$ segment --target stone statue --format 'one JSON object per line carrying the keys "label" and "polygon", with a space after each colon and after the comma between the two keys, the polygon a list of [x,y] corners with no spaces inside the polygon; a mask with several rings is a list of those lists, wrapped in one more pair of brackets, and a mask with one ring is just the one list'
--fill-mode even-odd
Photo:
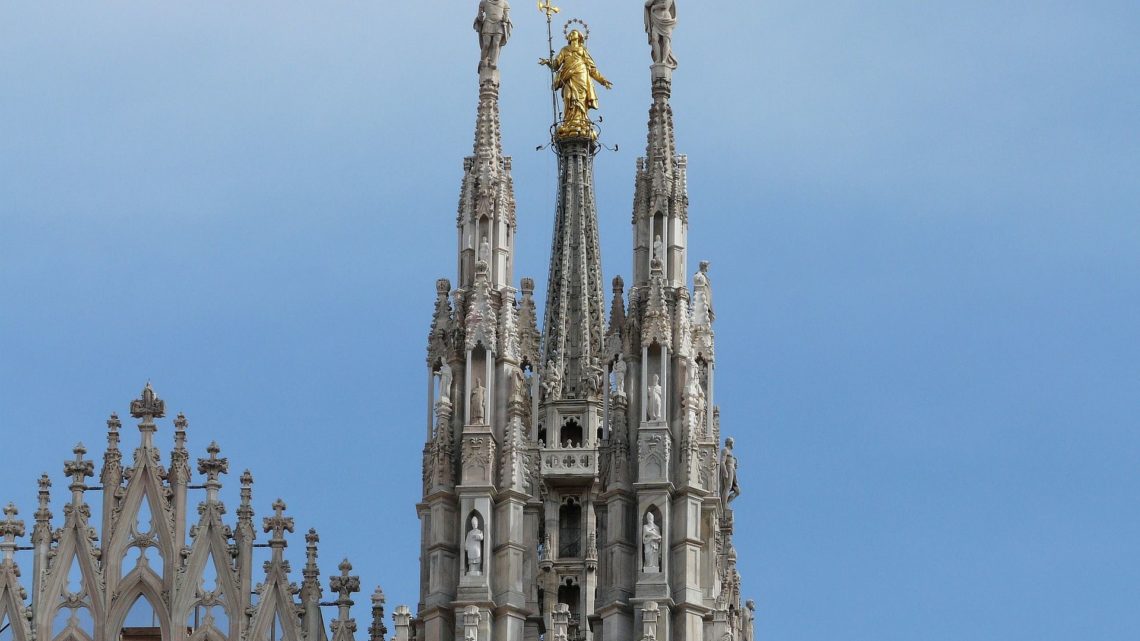
{"label": "stone statue", "polygon": [[693,317],[695,325],[706,325],[715,318],[713,313],[711,285],[708,275],[709,261],[701,261],[699,271],[693,276],[694,290]]}
{"label": "stone statue", "polygon": [[655,524],[655,520],[652,511],[646,514],[646,522],[643,528],[643,572],[650,573],[657,573],[661,571],[660,564],[660,554],[662,539],[659,527]]}
{"label": "stone statue", "polygon": [[592,79],[609,89],[613,86],[598,70],[585,45],[585,37],[579,30],[571,30],[567,36],[568,44],[552,59],[540,59],[538,64],[549,66],[555,73],[553,89],[560,90],[564,102],[563,121],[557,128],[557,137],[562,138],[595,138],[596,136],[588,116],[589,110],[598,108],[599,103]]}
{"label": "stone statue", "polygon": [[653,258],[658,261],[663,261],[663,242],[661,237],[658,233],[655,238],[653,245]]}
{"label": "stone statue", "polygon": [[737,461],[733,453],[734,439],[730,437],[726,439],[725,446],[722,451],[720,464],[721,478],[721,501],[723,506],[726,507],[741,494],[737,476]]}
{"label": "stone statue", "polygon": [[655,373],[648,391],[648,417],[650,421],[659,421],[663,419],[663,389],[660,383],[660,376]]}
{"label": "stone statue", "polygon": [[677,23],[676,0],[646,0],[644,12],[645,27],[651,48],[652,58],[655,64],[661,64],[673,69],[677,68],[677,62],[672,52],[671,43],[672,32]]}
{"label": "stone statue", "polygon": [[481,379],[477,377],[471,393],[471,404],[470,411],[472,424],[483,424],[486,412],[486,388],[481,384]]}
{"label": "stone statue", "polygon": [[752,599],[748,599],[745,604],[745,608],[743,614],[742,632],[743,636],[743,641],[753,641],[754,637],[755,603]]}
{"label": "stone statue", "polygon": [[484,536],[483,532],[479,528],[478,516],[472,516],[471,521],[471,528],[466,537],[464,546],[467,557],[467,574],[474,576],[478,576],[482,575],[482,552]]}
{"label": "stone statue", "polygon": [[625,377],[627,372],[628,366],[624,360],[623,356],[619,352],[617,359],[613,365],[613,369],[616,395],[621,396],[625,396]]}
{"label": "stone statue", "polygon": [[491,253],[489,241],[486,236],[483,236],[479,248],[479,260],[488,264],[490,264]]}
{"label": "stone statue", "polygon": [[510,9],[508,0],[480,0],[477,15],[474,22],[474,28],[479,34],[481,53],[480,70],[487,68],[496,68],[501,49],[507,42],[511,34],[512,26],[509,16]]}
{"label": "stone statue", "polygon": [[544,374],[543,386],[546,391],[548,398],[558,398],[561,394],[562,387],[561,374],[558,366],[552,359],[547,362]]}
{"label": "stone statue", "polygon": [[452,370],[448,363],[442,362],[439,372],[439,401],[447,400],[450,401],[450,396],[453,378]]}
{"label": "stone statue", "polygon": [[512,397],[520,401],[525,401],[526,397],[526,382],[525,375],[521,369],[516,368],[511,372],[512,384]]}

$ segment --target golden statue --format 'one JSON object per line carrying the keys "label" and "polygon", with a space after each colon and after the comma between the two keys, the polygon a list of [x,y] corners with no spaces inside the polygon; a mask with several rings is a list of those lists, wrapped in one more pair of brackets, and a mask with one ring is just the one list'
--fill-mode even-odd
{"label": "golden statue", "polygon": [[563,120],[558,127],[556,133],[558,139],[579,138],[597,138],[588,116],[589,110],[598,108],[599,102],[592,80],[601,84],[609,90],[614,85],[601,75],[585,46],[583,34],[577,30],[571,30],[567,36],[568,44],[552,59],[540,59],[539,64],[549,66],[554,72],[555,76],[553,90],[560,90],[564,103]]}

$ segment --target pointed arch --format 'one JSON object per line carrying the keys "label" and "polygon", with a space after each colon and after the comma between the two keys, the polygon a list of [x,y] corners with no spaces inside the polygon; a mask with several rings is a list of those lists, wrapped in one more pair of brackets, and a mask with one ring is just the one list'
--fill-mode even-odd
{"label": "pointed arch", "polygon": [[[104,534],[104,570],[107,576],[109,591],[117,588],[112,583],[117,580],[126,582],[126,577],[134,568],[126,561],[138,542],[143,541],[142,547],[154,547],[162,561],[159,570],[164,577],[177,556],[169,525],[173,513],[163,490],[163,484],[156,471],[143,456],[144,462],[128,482],[125,488],[124,496],[118,507],[119,513],[112,532]],[[150,523],[139,524],[140,517],[145,519],[149,515]]]}
{"label": "pointed arch", "polygon": [[[288,577],[281,573],[267,578],[249,634],[245,637],[247,641],[304,641],[296,606],[288,586]],[[272,634],[270,630],[279,630]]]}
{"label": "pointed arch", "polygon": [[[46,574],[42,591],[46,598],[42,600],[44,610],[36,612],[41,621],[52,621],[51,638],[67,636],[68,630],[79,631],[81,636],[92,637],[95,633],[95,622],[102,620],[104,610],[97,567],[86,538],[88,525],[80,518],[63,529],[55,556]],[[67,610],[69,622],[59,625],[58,619]]]}
{"label": "pointed arch", "polygon": [[152,609],[163,641],[172,640],[171,619],[161,596],[162,592],[161,580],[150,570],[140,571],[136,569],[124,578],[123,587],[119,596],[109,605],[103,639],[118,639],[127,619],[137,602],[143,598]]}
{"label": "pointed arch", "polygon": [[176,589],[176,596],[171,607],[175,620],[187,622],[187,627],[193,630],[191,637],[211,626],[206,625],[207,614],[215,618],[213,623],[222,635],[236,638],[241,632],[239,615],[242,611],[239,577],[235,568],[225,560],[231,557],[225,531],[218,511],[207,505],[200,521]]}

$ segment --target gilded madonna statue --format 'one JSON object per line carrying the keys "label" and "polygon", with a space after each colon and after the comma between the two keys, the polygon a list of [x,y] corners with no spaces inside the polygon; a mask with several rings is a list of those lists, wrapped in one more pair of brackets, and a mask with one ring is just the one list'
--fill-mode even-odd
{"label": "gilded madonna statue", "polygon": [[596,136],[588,116],[589,110],[598,108],[599,103],[593,80],[610,89],[613,85],[598,70],[585,45],[585,37],[579,30],[571,30],[567,36],[568,43],[553,59],[540,59],[539,64],[549,66],[554,72],[554,90],[560,90],[564,105],[562,122],[558,126],[556,134],[559,139],[578,138],[592,138]]}

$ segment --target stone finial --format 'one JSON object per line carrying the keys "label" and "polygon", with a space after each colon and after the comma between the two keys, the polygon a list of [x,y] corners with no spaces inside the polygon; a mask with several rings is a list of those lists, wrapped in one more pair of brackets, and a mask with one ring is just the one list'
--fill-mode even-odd
{"label": "stone finial", "polygon": [[253,527],[252,488],[253,478],[250,471],[246,468],[238,479],[241,485],[240,494],[240,503],[237,512],[239,525],[246,527],[250,537],[252,537]]}
{"label": "stone finial", "polygon": [[386,598],[380,586],[377,586],[374,592],[371,596],[372,608],[372,622],[369,628],[369,635],[370,641],[384,641],[387,633],[387,628],[384,622],[384,607],[386,602]]}
{"label": "stone finial", "polygon": [[207,491],[207,502],[218,502],[218,491],[222,486],[219,479],[220,475],[228,473],[228,459],[217,457],[221,450],[215,440],[206,448],[210,458],[198,458],[198,472],[207,476],[207,480],[205,484]]}
{"label": "stone finial", "polygon": [[657,637],[659,610],[659,605],[656,601],[651,601],[646,603],[642,610],[643,631],[641,641],[656,641]]}
{"label": "stone finial", "polygon": [[395,634],[394,641],[410,641],[411,631],[411,612],[407,605],[398,605],[395,610],[393,616],[395,628]]}
{"label": "stone finial", "polygon": [[531,295],[534,293],[535,285],[534,279],[529,277],[525,277],[521,279],[521,283],[520,288],[522,293],[526,295]]}
{"label": "stone finial", "polygon": [[79,443],[72,449],[76,459],[64,462],[64,474],[71,477],[72,481],[69,487],[73,495],[73,504],[77,505],[83,503],[83,493],[86,488],[85,478],[94,476],[94,461],[83,459],[87,451],[83,443]]}
{"label": "stone finial", "polygon": [[451,289],[451,283],[449,279],[445,278],[439,278],[436,283],[436,287],[437,295],[445,298],[448,297]]}
{"label": "stone finial", "polygon": [[165,416],[165,402],[158,397],[154,391],[149,380],[141,393],[140,398],[131,402],[130,407],[131,417],[143,419],[146,423],[155,418],[161,418]]}
{"label": "stone finial", "polygon": [[274,559],[280,559],[283,549],[288,545],[284,536],[286,532],[294,533],[294,518],[285,516],[286,505],[279,497],[272,505],[275,515],[263,518],[263,531],[271,534],[269,545],[274,551]]}
{"label": "stone finial", "polygon": [[337,618],[332,623],[331,627],[334,633],[333,640],[338,641],[352,639],[352,633],[356,631],[356,621],[350,617],[350,610],[354,602],[350,597],[352,593],[359,592],[360,588],[360,581],[358,576],[349,575],[353,565],[345,558],[339,565],[340,574],[330,578],[330,589],[338,594],[338,598],[335,603],[338,608]]}
{"label": "stone finial", "polygon": [[104,487],[113,486],[118,486],[122,480],[121,452],[119,448],[121,423],[116,413],[112,413],[106,422],[107,426],[107,448],[104,454],[103,468],[100,477]]}
{"label": "stone finial", "polygon": [[315,528],[310,528],[305,536],[306,544],[306,564],[303,570],[303,574],[307,580],[316,577],[319,573],[319,569],[317,565],[319,536]]}
{"label": "stone finial", "polygon": [[0,565],[9,566],[14,564],[14,553],[17,549],[16,538],[25,536],[25,525],[23,521],[16,519],[18,511],[13,503],[9,503],[3,511],[5,518],[0,523],[0,556]]}
{"label": "stone finial", "polygon": [[45,472],[38,481],[38,508],[34,516],[38,523],[48,523],[52,517],[50,509],[50,489],[52,484],[49,476]]}

